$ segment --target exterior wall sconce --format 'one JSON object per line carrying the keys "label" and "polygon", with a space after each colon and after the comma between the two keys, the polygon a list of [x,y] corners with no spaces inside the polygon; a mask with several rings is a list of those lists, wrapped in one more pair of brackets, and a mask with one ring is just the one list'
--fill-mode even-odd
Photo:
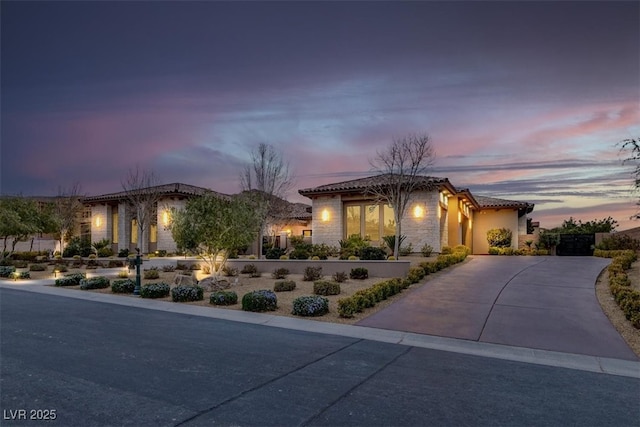
{"label": "exterior wall sconce", "polygon": [[458,223],[461,224],[462,222],[462,216],[461,212],[458,212]]}
{"label": "exterior wall sconce", "polygon": [[170,221],[170,215],[168,210],[164,210],[162,216],[162,222],[164,226],[168,226]]}
{"label": "exterior wall sconce", "polygon": [[326,222],[330,220],[330,216],[329,212],[326,208],[322,211],[321,216],[321,218],[323,222]]}
{"label": "exterior wall sconce", "polygon": [[442,209],[440,205],[438,205],[438,218],[441,218],[442,214]]}
{"label": "exterior wall sconce", "polygon": [[420,205],[416,205],[414,208],[413,213],[414,217],[417,218],[423,218],[424,216],[424,210]]}
{"label": "exterior wall sconce", "polygon": [[102,225],[102,221],[100,216],[97,216],[95,220],[95,223],[96,227],[100,227]]}

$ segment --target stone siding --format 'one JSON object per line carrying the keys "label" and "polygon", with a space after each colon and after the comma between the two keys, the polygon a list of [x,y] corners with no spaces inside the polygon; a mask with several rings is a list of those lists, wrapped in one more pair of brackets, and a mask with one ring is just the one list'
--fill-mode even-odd
{"label": "stone siding", "polygon": [[[411,204],[408,208],[402,221],[402,227],[401,234],[407,236],[402,246],[412,245],[414,252],[419,252],[425,244],[429,244],[435,252],[441,252],[441,218],[444,222],[443,226],[445,239],[447,230],[446,225],[446,210],[442,210],[442,216],[438,218],[439,192],[436,190],[429,192],[423,192],[415,194]],[[420,206],[423,210],[424,214],[422,218],[416,218],[414,215],[414,210],[416,206]]]}
{"label": "stone siding", "polygon": [[[343,221],[342,200],[340,196],[332,197],[318,197],[313,199],[312,204],[312,222],[313,226],[312,239],[313,244],[326,244],[330,246],[335,246],[339,247],[339,241],[344,238],[343,233],[344,228]],[[325,209],[329,216],[328,221],[323,221],[322,216]]]}
{"label": "stone siding", "polygon": [[174,241],[170,231],[165,224],[164,217],[164,212],[166,211],[170,212],[172,208],[179,210],[184,209],[186,202],[185,200],[164,199],[158,203],[157,216],[157,250],[165,250],[169,252],[175,252],[177,248],[175,241]]}

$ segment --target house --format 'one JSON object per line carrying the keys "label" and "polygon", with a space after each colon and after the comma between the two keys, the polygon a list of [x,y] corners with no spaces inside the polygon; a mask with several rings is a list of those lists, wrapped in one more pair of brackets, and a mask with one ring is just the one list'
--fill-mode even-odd
{"label": "house", "polygon": [[[520,248],[527,237],[527,214],[533,210],[534,205],[526,202],[513,201],[473,195],[468,189],[457,189],[445,178],[423,176],[419,178],[412,202],[402,220],[402,234],[407,236],[404,245],[411,245],[415,253],[428,244],[436,252],[441,252],[443,246],[465,245],[471,248],[473,253],[489,253],[485,234],[489,229],[505,227],[513,232],[512,248]],[[341,240],[353,234],[359,234],[367,237],[373,242],[380,242],[383,236],[395,234],[395,222],[392,207],[376,201],[367,189],[384,184],[384,175],[378,175],[299,190],[300,194],[312,200],[313,243],[337,246]]]}

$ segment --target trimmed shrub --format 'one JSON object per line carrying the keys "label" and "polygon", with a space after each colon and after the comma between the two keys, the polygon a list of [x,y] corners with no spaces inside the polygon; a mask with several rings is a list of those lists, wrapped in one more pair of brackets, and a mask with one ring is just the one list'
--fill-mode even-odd
{"label": "trimmed shrub", "polygon": [[135,281],[131,279],[120,279],[118,280],[114,280],[111,285],[111,291],[114,293],[133,293],[135,289]]}
{"label": "trimmed shrub", "polygon": [[316,244],[312,245],[311,249],[310,254],[313,258],[317,258],[321,260],[327,260],[330,255],[336,251],[326,244],[322,243],[323,244]]}
{"label": "trimmed shrub", "polygon": [[254,312],[275,311],[277,308],[277,296],[272,290],[257,290],[245,294],[242,299],[242,310]]}
{"label": "trimmed shrub", "polygon": [[28,267],[28,263],[27,261],[19,260],[15,260],[17,261],[13,261],[13,266],[17,268],[26,268]]}
{"label": "trimmed shrub", "polygon": [[236,291],[219,291],[213,292],[210,296],[210,304],[222,306],[236,305],[238,301],[238,297]]}
{"label": "trimmed shrub", "polygon": [[290,258],[286,255],[283,255],[278,259],[283,260],[287,260]]}
{"label": "trimmed shrub", "polygon": [[277,292],[281,292],[292,291],[296,288],[296,284],[295,281],[289,280],[282,280],[280,281],[276,281],[274,285],[274,291]]}
{"label": "trimmed shrub", "polygon": [[327,314],[329,311],[329,306],[328,301],[326,298],[319,296],[304,296],[296,298],[293,302],[292,314],[300,316],[321,316]]}
{"label": "trimmed shrub", "polygon": [[81,284],[79,283],[87,277],[84,273],[75,273],[73,274],[65,275],[64,277],[56,279],[55,286],[77,286]]}
{"label": "trimmed shrub", "polygon": [[338,310],[340,317],[348,318],[353,317],[355,313],[362,312],[364,309],[372,307],[377,303],[387,298],[400,292],[407,287],[410,283],[398,278],[377,283],[369,288],[360,290],[354,293],[351,297],[338,300]]}
{"label": "trimmed shrub", "polygon": [[637,254],[631,250],[612,250],[608,251],[597,249],[594,252],[594,256],[609,258],[614,258],[608,269],[609,277],[609,288],[616,302],[626,317],[634,327],[640,329],[640,291],[630,288],[631,282],[625,270],[631,268],[633,262],[637,260]]}
{"label": "trimmed shrub", "polygon": [[309,258],[310,256],[310,252],[304,249],[300,248],[295,249],[289,253],[289,259],[305,260]]}
{"label": "trimmed shrub", "polygon": [[508,229],[504,228],[495,228],[487,231],[487,240],[490,246],[502,248],[509,247],[511,246],[512,238],[512,231]]}
{"label": "trimmed shrub", "polygon": [[120,258],[125,258],[129,256],[129,249],[121,249],[120,251],[119,249],[118,256]]}
{"label": "trimmed shrub", "polygon": [[290,273],[288,269],[286,268],[278,268],[274,270],[272,274],[272,278],[277,279],[286,279],[286,278]]}
{"label": "trimmed shrub", "polygon": [[24,272],[20,272],[17,278],[18,279],[30,279],[30,272],[28,271],[22,271]]}
{"label": "trimmed shrub", "polygon": [[313,289],[313,293],[316,295],[321,295],[325,296],[332,295],[338,295],[341,291],[340,284],[335,282],[320,280],[314,282]]}
{"label": "trimmed shrub", "polygon": [[44,264],[31,264],[29,267],[29,271],[45,271],[47,270],[47,266]]}
{"label": "trimmed shrub", "polygon": [[173,272],[176,270],[176,266],[172,265],[163,265],[161,268],[163,272]]}
{"label": "trimmed shrub", "polygon": [[322,267],[317,267],[309,266],[305,268],[303,276],[303,280],[306,281],[314,281],[322,279]]}
{"label": "trimmed shrub", "polygon": [[389,261],[395,261],[396,259],[396,257],[395,257],[391,255],[392,256],[388,256],[387,259]]}
{"label": "trimmed shrub", "polygon": [[160,277],[159,272],[158,270],[154,269],[148,269],[150,270],[145,270],[143,274],[144,279],[150,280],[157,279]]}
{"label": "trimmed shrub", "polygon": [[12,266],[0,266],[0,277],[3,278],[8,278],[12,276],[12,275],[15,271],[16,270],[14,266],[10,265]]}
{"label": "trimmed shrub", "polygon": [[56,271],[60,273],[64,273],[68,272],[68,270],[67,266],[63,264],[58,264],[60,265],[56,265],[56,268],[55,266],[54,271]]}
{"label": "trimmed shrub", "polygon": [[140,294],[141,298],[163,298],[169,296],[171,290],[170,285],[163,282],[158,283],[154,283],[146,285],[141,287]]}
{"label": "trimmed shrub", "polygon": [[350,276],[351,279],[359,280],[363,280],[368,278],[368,269],[362,267],[359,267],[351,269]]}
{"label": "trimmed shrub", "polygon": [[88,279],[84,279],[80,281],[80,287],[82,290],[101,289],[108,288],[110,285],[110,280],[106,277],[102,276],[93,277]]}
{"label": "trimmed shrub", "polygon": [[203,300],[204,290],[201,286],[192,286],[180,285],[171,289],[171,294],[173,302],[183,302],[198,301]]}
{"label": "trimmed shrub", "polygon": [[348,260],[352,261],[359,260],[359,258],[357,256],[353,255],[352,255],[348,257]]}
{"label": "trimmed shrub", "polygon": [[399,255],[402,256],[408,256],[412,254],[413,252],[413,248],[411,243],[408,244],[410,245],[405,246],[401,246],[399,249]]}
{"label": "trimmed shrub", "polygon": [[274,247],[270,247],[272,248],[267,249],[265,253],[265,258],[268,259],[278,259],[283,255],[285,254],[286,250],[286,249]]}
{"label": "trimmed shrub", "polygon": [[413,283],[417,283],[424,278],[425,274],[425,272],[423,268],[419,267],[411,267],[408,273],[407,278],[413,285]]}
{"label": "trimmed shrub", "polygon": [[120,268],[124,266],[123,262],[119,260],[116,260],[110,259],[107,264],[107,268]]}
{"label": "trimmed shrub", "polygon": [[360,260],[386,260],[387,255],[386,251],[382,248],[370,246],[360,248]]}
{"label": "trimmed shrub", "polygon": [[338,283],[342,283],[346,281],[348,277],[349,276],[345,273],[347,272],[336,272],[332,277],[333,281],[334,281]]}

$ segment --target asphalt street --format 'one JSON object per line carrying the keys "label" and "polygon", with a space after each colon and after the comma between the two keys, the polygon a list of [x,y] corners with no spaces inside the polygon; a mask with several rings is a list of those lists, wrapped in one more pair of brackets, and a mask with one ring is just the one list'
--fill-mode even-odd
{"label": "asphalt street", "polygon": [[[636,426],[640,417],[640,378],[547,366],[369,340],[204,317],[2,288],[0,292],[0,393],[1,422],[3,426],[96,426],[305,425],[400,426],[529,425]],[[17,420],[23,412],[28,419],[56,416],[54,420]]]}

